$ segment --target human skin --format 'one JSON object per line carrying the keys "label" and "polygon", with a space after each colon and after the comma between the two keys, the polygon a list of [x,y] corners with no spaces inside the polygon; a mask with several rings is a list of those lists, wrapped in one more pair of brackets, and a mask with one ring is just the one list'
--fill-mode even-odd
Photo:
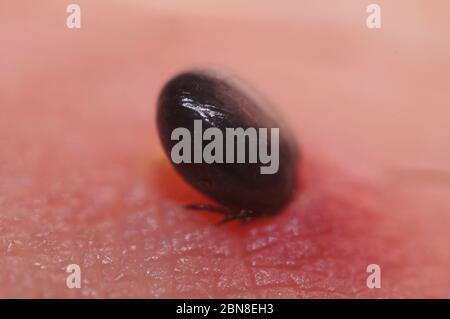
{"label": "human skin", "polygon": [[[382,29],[370,30],[365,25],[367,3],[359,1],[323,2],[258,2],[258,6],[243,8],[240,1],[228,1],[218,5],[209,1],[157,4],[146,1],[81,1],[82,27],[78,30],[67,29],[65,1],[1,1],[0,15],[0,297],[66,297],[183,298],[212,297],[288,297],[450,297],[450,179],[449,116],[450,44],[445,30],[449,30],[448,2],[377,1],[382,10]],[[186,211],[182,205],[209,201],[179,178],[160,147],[155,121],[156,100],[160,89],[172,75],[192,66],[212,63],[231,70],[265,95],[295,133],[302,153],[298,176],[301,187],[289,207],[275,215],[241,226],[237,222],[217,227],[213,226],[223,217],[214,213]],[[76,263],[81,267],[82,289],[66,288],[67,265]],[[366,284],[368,264],[381,266],[382,288],[370,290]]]}

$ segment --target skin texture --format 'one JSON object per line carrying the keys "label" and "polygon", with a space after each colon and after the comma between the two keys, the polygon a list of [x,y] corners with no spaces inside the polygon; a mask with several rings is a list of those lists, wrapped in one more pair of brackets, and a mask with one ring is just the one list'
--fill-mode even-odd
{"label": "skin texture", "polygon": [[[0,5],[0,113],[0,297],[133,297],[144,298],[169,297],[450,297],[450,190],[449,107],[450,44],[445,32],[450,26],[448,2],[378,1],[382,9],[382,30],[366,29],[366,2],[344,1],[332,5],[324,1],[261,2],[256,6],[243,7],[239,1],[225,1],[220,8],[210,2],[152,4],[147,1],[78,1],[82,9],[82,29],[66,29],[66,3],[55,1],[2,1]],[[300,143],[304,162],[299,169],[300,191],[287,209],[275,216],[243,226],[234,223],[214,228],[213,224],[222,218],[212,213],[184,211],[182,204],[208,201],[183,182],[172,169],[159,144],[155,122],[156,101],[161,86],[176,73],[196,64],[215,63],[235,71],[269,97],[291,126]],[[67,289],[65,267],[74,262],[82,268],[82,289]],[[374,262],[382,267],[382,289],[366,288],[366,266]]]}

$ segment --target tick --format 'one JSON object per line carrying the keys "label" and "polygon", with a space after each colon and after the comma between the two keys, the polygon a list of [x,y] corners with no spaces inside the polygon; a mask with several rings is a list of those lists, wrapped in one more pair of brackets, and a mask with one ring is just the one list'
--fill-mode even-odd
{"label": "tick", "polygon": [[284,121],[276,114],[274,109],[252,89],[235,77],[214,69],[198,69],[184,72],[171,79],[163,88],[159,97],[157,109],[157,125],[160,139],[164,149],[177,172],[196,189],[217,202],[220,206],[201,204],[187,205],[187,209],[205,210],[223,214],[224,218],[219,225],[236,219],[245,224],[255,217],[277,213],[290,202],[297,188],[297,172],[299,153],[295,139]]}

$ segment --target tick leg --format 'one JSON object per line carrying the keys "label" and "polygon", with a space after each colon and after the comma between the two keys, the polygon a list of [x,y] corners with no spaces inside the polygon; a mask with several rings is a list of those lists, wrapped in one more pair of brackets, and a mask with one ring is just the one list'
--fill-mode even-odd
{"label": "tick leg", "polygon": [[197,210],[202,210],[214,212],[219,213],[224,215],[228,215],[231,213],[226,209],[221,207],[209,205],[207,204],[191,204],[185,206],[186,209]]}
{"label": "tick leg", "polygon": [[215,224],[217,226],[222,225],[231,221],[235,220],[239,220],[241,225],[244,225],[250,222],[255,216],[254,212],[252,211],[246,210],[242,210],[240,211],[226,214],[224,219],[221,221]]}
{"label": "tick leg", "polygon": [[235,212],[231,212],[225,208],[206,204],[192,204],[184,206],[186,209],[197,210],[201,210],[219,213],[225,216],[224,219],[214,225],[219,226],[234,220],[239,220],[241,225],[247,224],[254,219],[255,215],[254,211],[246,210],[242,210]]}
{"label": "tick leg", "polygon": [[255,213],[254,211],[246,210],[242,210],[239,212],[239,216],[237,217],[240,221],[241,225],[243,225],[247,224],[252,221],[255,217]]}
{"label": "tick leg", "polygon": [[214,212],[219,213],[225,216],[223,220],[215,224],[217,226],[224,224],[233,220],[239,218],[237,213],[233,213],[226,209],[221,207],[209,205],[207,204],[191,204],[185,206],[186,209],[197,210],[202,210]]}

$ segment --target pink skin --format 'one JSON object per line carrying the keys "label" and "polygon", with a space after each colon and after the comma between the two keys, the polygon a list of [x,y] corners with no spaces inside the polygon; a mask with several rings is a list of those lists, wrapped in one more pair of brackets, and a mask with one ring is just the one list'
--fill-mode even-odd
{"label": "pink skin", "polygon": [[[450,172],[449,58],[450,44],[443,30],[449,30],[449,6],[445,1],[431,7],[424,3],[379,1],[383,11],[383,29],[374,31],[365,28],[365,3],[346,1],[344,5],[293,2],[285,7],[266,1],[251,10],[240,7],[240,2],[226,1],[220,11],[210,4],[156,5],[145,2],[76,1],[82,6],[82,30],[68,30],[65,26],[65,3],[57,1],[9,1],[0,5],[0,37],[3,43],[0,55],[0,297],[443,297],[450,297],[450,178],[430,171]],[[173,74],[190,66],[209,62],[229,67],[265,93],[294,129],[303,152],[299,175],[302,187],[287,210],[244,226],[233,223],[218,228],[212,225],[223,217],[212,213],[183,210],[183,204],[209,201],[178,178],[161,151],[154,121],[155,103],[160,86]],[[65,267],[74,262],[82,268],[82,289],[67,289]],[[373,262],[382,268],[382,289],[368,289],[366,267]]]}

